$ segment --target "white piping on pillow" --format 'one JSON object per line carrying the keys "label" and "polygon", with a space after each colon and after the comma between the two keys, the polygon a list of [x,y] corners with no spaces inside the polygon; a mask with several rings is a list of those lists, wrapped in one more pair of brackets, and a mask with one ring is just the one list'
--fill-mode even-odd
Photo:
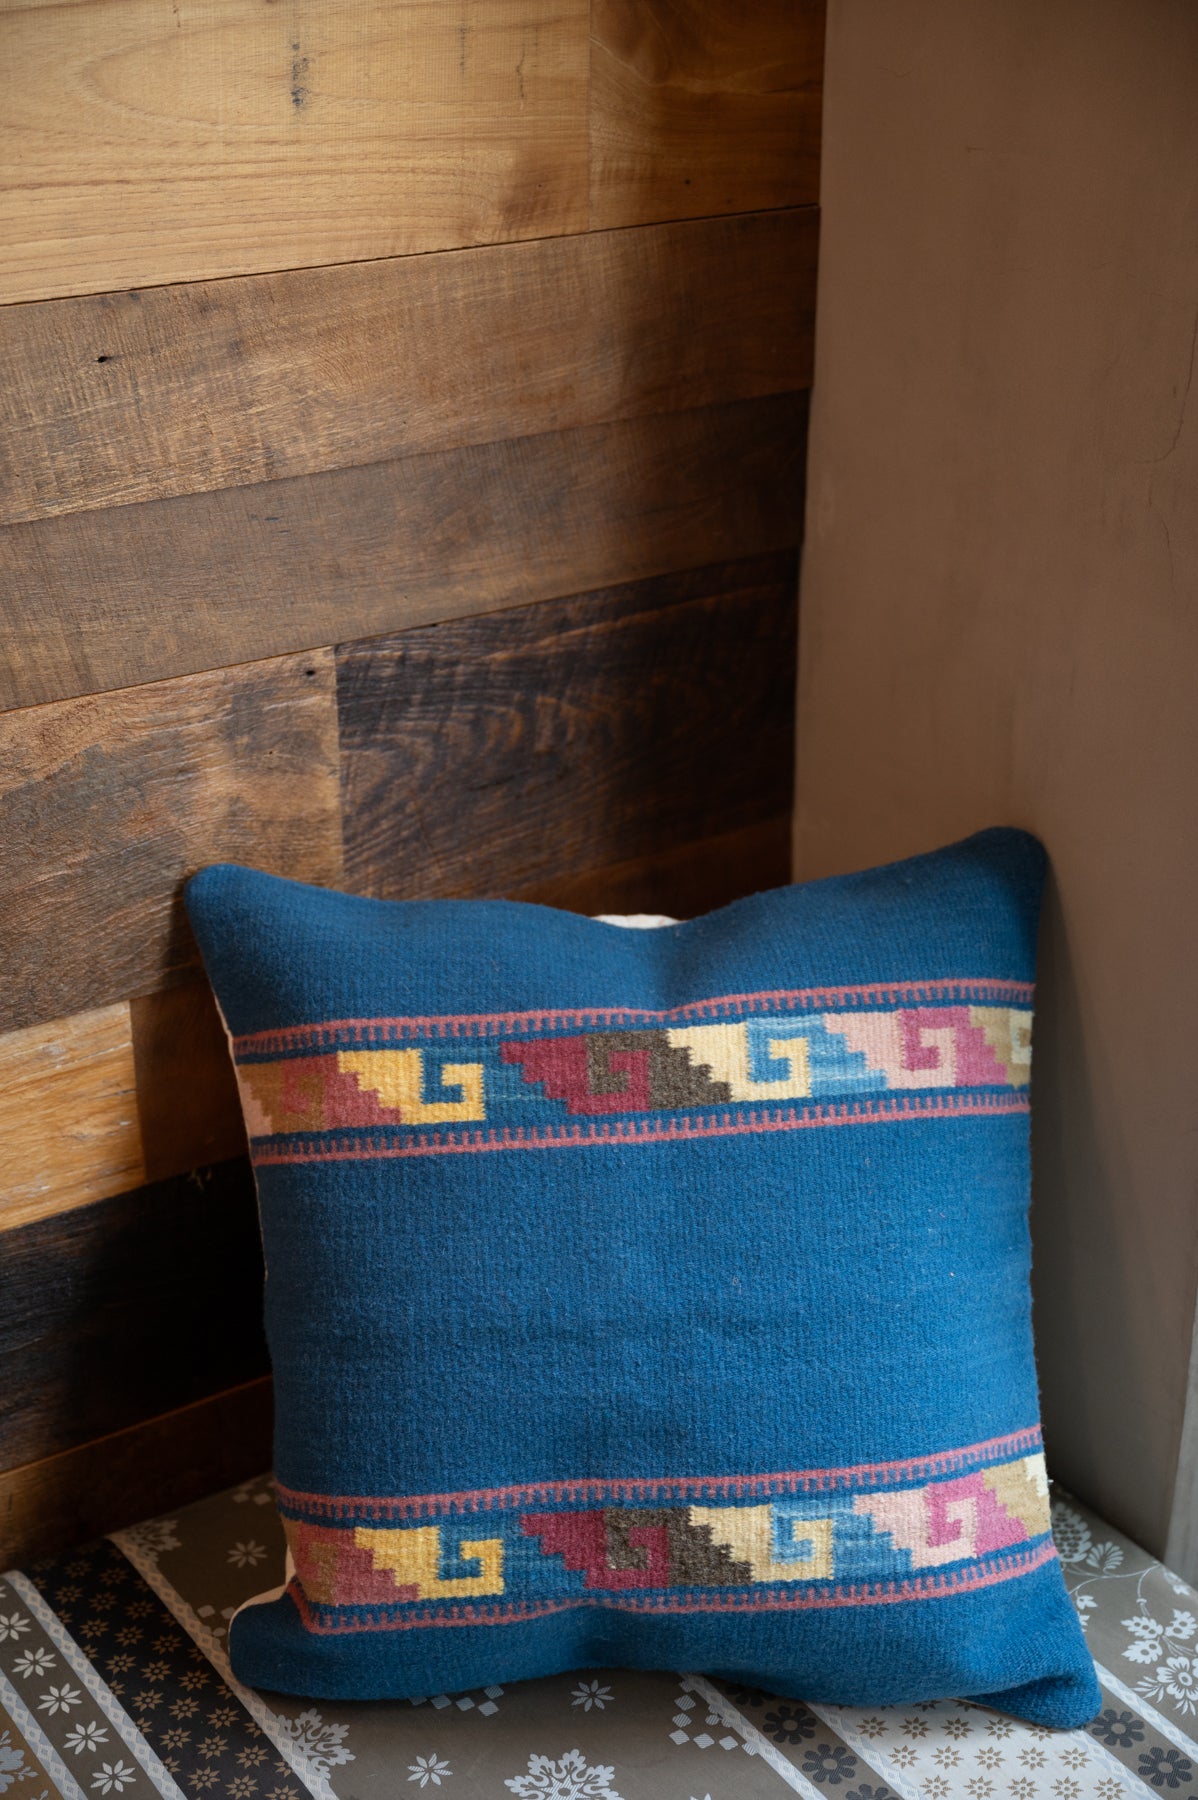
{"label": "white piping on pillow", "polygon": [[681,921],[664,915],[634,914],[632,915],[592,915],[597,921],[612,925],[632,928],[649,929],[672,925]]}

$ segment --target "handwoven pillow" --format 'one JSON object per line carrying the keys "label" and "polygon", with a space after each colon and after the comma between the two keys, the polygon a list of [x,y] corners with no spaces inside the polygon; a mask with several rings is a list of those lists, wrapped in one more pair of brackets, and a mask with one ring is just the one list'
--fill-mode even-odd
{"label": "handwoven pillow", "polygon": [[639,932],[538,906],[496,901],[376,903],[221,865],[192,880],[186,901],[232,1039],[259,1187],[267,1266],[266,1313],[277,1393],[276,1484],[291,1556],[286,1587],[239,1611],[231,1627],[231,1663],[245,1683],[319,1697],[413,1697],[595,1665],[702,1669],[811,1699],[865,1705],[973,1695],[1046,1725],[1073,1726],[1098,1710],[1098,1688],[1050,1539],[1028,1294],[1028,1092],[1034,944],[1044,854],[1026,834],[1002,830],[887,868],[766,892],[684,924]]}

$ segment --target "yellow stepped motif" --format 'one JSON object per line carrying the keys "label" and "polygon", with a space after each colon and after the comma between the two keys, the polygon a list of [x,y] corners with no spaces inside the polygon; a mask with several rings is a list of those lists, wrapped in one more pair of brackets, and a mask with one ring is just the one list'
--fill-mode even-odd
{"label": "yellow stepped motif", "polygon": [[440,1526],[395,1529],[357,1528],[354,1533],[355,1545],[368,1551],[377,1570],[390,1572],[398,1587],[416,1586],[420,1599],[503,1594],[503,1541],[497,1538],[478,1540],[459,1539],[458,1552],[463,1559],[479,1561],[481,1572],[478,1576],[443,1578],[439,1575],[442,1547]]}
{"label": "yellow stepped motif", "polygon": [[748,1031],[744,1024],[725,1023],[716,1025],[687,1027],[668,1030],[671,1046],[688,1050],[693,1062],[707,1068],[715,1080],[728,1082],[732,1100],[771,1100],[811,1097],[808,1040],[800,1035],[768,1040],[769,1055],[788,1067],[786,1078],[762,1082],[751,1078],[749,1060],[750,1052]]}
{"label": "yellow stepped motif", "polygon": [[970,1008],[970,1023],[981,1029],[997,1061],[1003,1066],[1009,1082],[1015,1087],[1030,1083],[1031,1057],[1032,1012],[1028,1010],[974,1006]]}
{"label": "yellow stepped motif", "polygon": [[1043,1453],[1038,1453],[1018,1460],[990,1468],[984,1472],[984,1483],[994,1494],[998,1502],[1010,1516],[1020,1520],[1031,1538],[1051,1530],[1049,1490]]}
{"label": "yellow stepped motif", "polygon": [[440,1068],[442,1086],[460,1086],[462,1099],[454,1101],[424,1101],[424,1054],[418,1049],[371,1051],[342,1051],[337,1053],[338,1070],[356,1077],[359,1087],[375,1092],[381,1106],[399,1112],[402,1123],[429,1124],[457,1121],[482,1121],[485,1117],[483,1086],[484,1069],[482,1063],[447,1063]]}
{"label": "yellow stepped motif", "polygon": [[825,1580],[833,1574],[833,1525],[830,1519],[794,1519],[790,1521],[792,1542],[811,1540],[812,1554],[805,1559],[778,1561],[773,1557],[772,1507],[768,1504],[746,1507],[713,1507],[691,1506],[688,1510],[692,1525],[710,1527],[712,1542],[729,1549],[735,1559],[750,1564],[754,1582]]}

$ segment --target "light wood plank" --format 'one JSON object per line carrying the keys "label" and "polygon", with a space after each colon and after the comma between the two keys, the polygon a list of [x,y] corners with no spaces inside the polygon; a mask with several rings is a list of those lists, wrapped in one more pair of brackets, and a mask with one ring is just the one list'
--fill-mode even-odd
{"label": "light wood plank", "polygon": [[808,208],[377,262],[17,306],[0,311],[0,524],[316,472],[400,456],[795,390],[811,382],[817,212]]}
{"label": "light wood plank", "polygon": [[270,1464],[273,1391],[269,1378],[261,1378],[47,1458],[0,1473],[0,1567],[20,1565],[203,1498],[209,1493],[261,1473]]}
{"label": "light wood plank", "polygon": [[0,1232],[140,1185],[146,1178],[140,1130],[129,1005],[122,1003],[0,1036]]}
{"label": "light wood plank", "polygon": [[587,0],[403,0],[327,0],[264,6],[256,0],[96,0],[72,4],[26,0],[0,11],[0,62],[11,71],[0,126],[0,158],[7,170],[0,200],[0,298],[8,301],[397,255],[584,229],[587,209]]}
{"label": "light wood plank", "polygon": [[179,979],[196,957],[179,898],[183,877],[206,862],[235,859],[308,880],[336,882],[341,867],[335,696],[332,654],[324,652],[230,669],[0,716],[0,838],[7,850],[0,868],[0,963],[7,975],[0,993],[0,1026],[13,1029],[142,994]]}
{"label": "light wood plank", "polygon": [[824,0],[658,0],[593,0],[590,114],[590,219],[593,227],[812,203],[818,196],[824,17]]}
{"label": "light wood plank", "polygon": [[[0,584],[7,610],[0,707],[21,707],[407,627],[795,545],[801,533],[806,396],[794,394],[590,427],[200,495],[11,526],[0,532]],[[91,1003],[75,996],[63,1011]],[[143,991],[126,987],[106,999]]]}

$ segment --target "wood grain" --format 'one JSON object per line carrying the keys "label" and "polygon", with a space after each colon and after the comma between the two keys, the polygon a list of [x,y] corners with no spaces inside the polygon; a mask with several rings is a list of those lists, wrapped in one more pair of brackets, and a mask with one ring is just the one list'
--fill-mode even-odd
{"label": "wood grain", "polygon": [[206,981],[190,981],[131,1001],[132,1044],[146,1181],[154,1181],[248,1153],[231,1056],[225,1032],[210,988]]}
{"label": "wood grain", "polygon": [[0,1027],[10,1030],[121,1000],[171,983],[196,960],[178,896],[183,877],[208,861],[244,861],[313,881],[336,881],[340,868],[336,725],[333,658],[326,653],[285,658],[0,716],[0,838],[7,850],[0,868],[0,963],[7,975],[0,993]]}
{"label": "wood grain", "polygon": [[259,1475],[271,1462],[272,1388],[269,1378],[261,1378],[51,1457],[0,1472],[0,1568],[22,1564],[195,1501],[218,1489]]}
{"label": "wood grain", "polygon": [[0,1232],[141,1185],[146,1179],[139,1120],[129,1005],[120,1003],[97,1010],[0,1036]]}
{"label": "wood grain", "polygon": [[788,812],[712,837],[666,847],[643,856],[513,889],[507,897],[593,915],[601,913],[647,913],[682,919],[693,918],[747,895],[785,884],[790,881],[791,819]]}
{"label": "wood grain", "polygon": [[586,227],[588,5],[582,0],[486,0],[324,1],[263,6],[251,0],[192,0],[166,8],[147,0],[67,5],[26,0],[0,12],[0,61],[21,78],[9,83],[0,135],[0,155],[9,170],[0,199],[0,299],[14,300],[423,252],[452,246],[555,235]]}
{"label": "wood grain", "polygon": [[824,0],[744,0],[734,7],[722,0],[593,0],[590,119],[590,220],[593,227],[812,203],[818,196]]}
{"label": "wood grain", "polygon": [[796,562],[792,554],[711,568],[340,648],[338,658],[347,883],[381,897],[504,894],[567,879],[777,817],[791,803]]}
{"label": "wood grain", "polygon": [[261,1323],[262,1266],[253,1180],[248,1161],[238,1160],[100,1201],[5,1233],[0,1268],[0,1461],[11,1467],[46,1457],[266,1373],[267,1362]]}
{"label": "wood grain", "polygon": [[223,488],[617,419],[790,391],[810,385],[817,214],[808,208],[321,269],[17,306],[0,312],[0,523]]}
{"label": "wood grain", "polygon": [[368,635],[794,545],[801,532],[806,396],[786,394],[403,459],[317,475],[11,526],[0,532],[0,591],[6,592],[6,657],[0,671],[0,707],[21,707]]}

